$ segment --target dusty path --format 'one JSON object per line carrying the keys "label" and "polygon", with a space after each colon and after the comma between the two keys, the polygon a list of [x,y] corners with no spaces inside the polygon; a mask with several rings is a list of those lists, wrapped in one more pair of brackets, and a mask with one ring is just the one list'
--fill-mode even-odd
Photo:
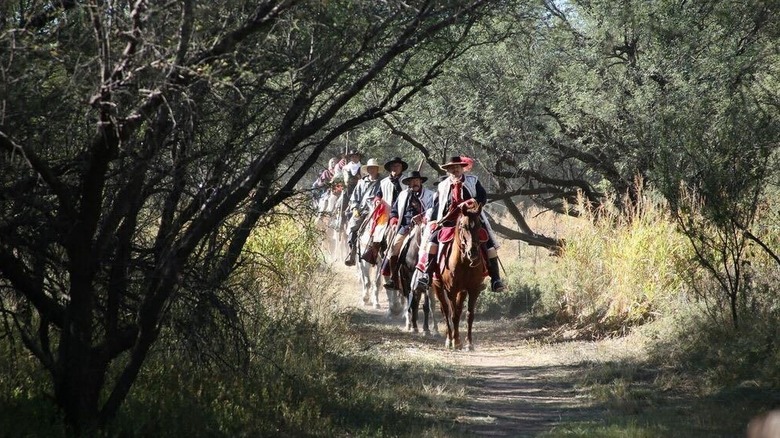
{"label": "dusty path", "polygon": [[[544,333],[530,329],[523,320],[491,320],[477,315],[474,330],[475,351],[447,351],[442,336],[432,337],[405,332],[403,317],[387,318],[387,297],[380,292],[381,310],[357,305],[359,293],[356,288],[350,288],[350,271],[343,271],[345,289],[344,304],[358,307],[362,314],[354,322],[367,339],[372,339],[372,348],[382,353],[412,356],[427,355],[435,362],[449,364],[463,373],[467,394],[465,405],[457,407],[456,427],[466,435],[506,437],[529,437],[553,430],[557,424],[581,421],[598,421],[604,408],[594,407],[578,393],[576,387],[577,377],[603,362],[641,355],[636,346],[630,346],[619,340],[592,342],[575,341],[560,343],[548,343],[537,340],[545,338]],[[444,325],[439,321],[439,332],[443,333]]]}

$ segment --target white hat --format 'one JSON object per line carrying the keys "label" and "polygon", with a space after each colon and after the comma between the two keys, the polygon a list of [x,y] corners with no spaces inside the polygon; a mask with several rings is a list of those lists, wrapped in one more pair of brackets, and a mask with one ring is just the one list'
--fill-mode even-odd
{"label": "white hat", "polygon": [[378,160],[374,158],[370,158],[365,165],[361,166],[361,173],[363,174],[367,174],[367,168],[370,167],[375,167],[380,168],[381,166],[378,161]]}

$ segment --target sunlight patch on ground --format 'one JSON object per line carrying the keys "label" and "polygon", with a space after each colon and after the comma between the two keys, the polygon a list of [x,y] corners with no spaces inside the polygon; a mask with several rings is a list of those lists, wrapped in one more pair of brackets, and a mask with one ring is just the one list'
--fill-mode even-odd
{"label": "sunlight patch on ground", "polygon": [[496,418],[491,416],[474,416],[463,415],[456,417],[455,421],[458,423],[471,424],[491,424],[496,422]]}

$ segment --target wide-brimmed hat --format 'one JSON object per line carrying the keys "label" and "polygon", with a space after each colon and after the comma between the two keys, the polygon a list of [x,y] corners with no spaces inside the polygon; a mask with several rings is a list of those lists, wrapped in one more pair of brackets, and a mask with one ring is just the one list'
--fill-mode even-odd
{"label": "wide-brimmed hat", "polygon": [[464,160],[463,159],[462,157],[458,156],[454,156],[450,158],[448,162],[441,165],[439,166],[446,171],[448,168],[456,166],[460,166],[465,167],[469,165],[470,163]]}
{"label": "wide-brimmed hat", "polygon": [[367,168],[370,167],[375,167],[380,168],[381,166],[376,158],[372,158],[368,160],[366,164],[361,166],[361,171],[362,175],[367,173]]}
{"label": "wide-brimmed hat", "polygon": [[353,149],[351,149],[344,155],[347,157],[354,155],[357,155],[361,157],[363,156],[363,154],[357,150]]}
{"label": "wide-brimmed hat", "polygon": [[407,181],[411,179],[417,178],[421,180],[421,183],[425,183],[428,179],[428,178],[421,175],[419,171],[414,170],[407,176],[401,179],[402,184],[407,184]]}
{"label": "wide-brimmed hat", "polygon": [[402,164],[402,172],[407,170],[408,168],[408,164],[399,157],[395,157],[385,163],[384,166],[385,170],[390,171],[390,166],[395,163],[399,163]]}

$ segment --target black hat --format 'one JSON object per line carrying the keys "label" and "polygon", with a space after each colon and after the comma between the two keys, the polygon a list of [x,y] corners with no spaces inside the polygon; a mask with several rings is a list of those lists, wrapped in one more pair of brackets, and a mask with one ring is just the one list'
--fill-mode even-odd
{"label": "black hat", "polygon": [[421,179],[421,183],[425,183],[428,179],[428,178],[421,175],[419,171],[413,170],[408,176],[404,177],[401,181],[403,184],[407,184],[407,181],[414,178],[418,178]]}
{"label": "black hat", "polygon": [[399,157],[395,157],[390,160],[384,164],[384,166],[385,170],[390,171],[390,165],[395,164],[393,163],[398,163],[402,164],[402,172],[407,170],[408,168],[408,164]]}
{"label": "black hat", "polygon": [[453,156],[455,157],[451,157],[447,163],[441,165],[440,167],[446,171],[448,167],[460,166],[465,167],[469,165],[470,164],[461,158],[463,157],[457,156]]}
{"label": "black hat", "polygon": [[351,149],[344,155],[347,157],[354,155],[357,155],[361,157],[363,156],[363,154],[357,150],[353,149]]}

